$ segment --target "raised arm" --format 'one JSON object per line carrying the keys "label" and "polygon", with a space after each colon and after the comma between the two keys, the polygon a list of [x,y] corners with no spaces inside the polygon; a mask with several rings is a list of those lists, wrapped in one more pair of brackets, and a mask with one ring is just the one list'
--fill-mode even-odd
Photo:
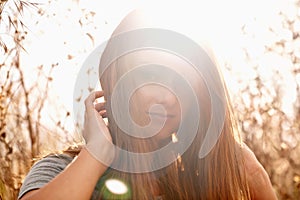
{"label": "raised arm", "polygon": [[101,175],[103,174],[107,167],[99,162],[91,156],[89,152],[85,148],[81,150],[81,151],[76,159],[63,171],[56,177],[51,181],[43,187],[39,189],[33,190],[25,194],[20,200],[29,200],[41,199],[45,200],[50,199],[70,199],[79,200],[90,199],[91,196],[97,182]]}
{"label": "raised arm", "polygon": [[111,137],[105,123],[102,118],[101,113],[103,114],[104,107],[104,103],[100,103],[95,105],[93,104],[96,98],[103,96],[103,92],[94,92],[86,99],[85,104],[86,108],[85,117],[84,131],[83,135],[86,141],[86,146],[81,151],[76,159],[65,169],[58,175],[43,187],[39,189],[32,190],[26,193],[20,200],[29,200],[41,199],[45,200],[49,199],[54,200],[64,199],[81,200],[90,199],[96,184],[99,179],[113,159],[114,155],[113,146],[111,142]]}

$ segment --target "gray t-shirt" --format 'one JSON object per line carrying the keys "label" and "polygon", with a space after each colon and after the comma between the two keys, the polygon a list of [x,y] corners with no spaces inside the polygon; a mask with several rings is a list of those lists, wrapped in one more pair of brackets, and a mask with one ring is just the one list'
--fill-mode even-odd
{"label": "gray t-shirt", "polygon": [[[42,187],[49,182],[54,178],[61,172],[72,162],[73,159],[74,158],[66,154],[61,154],[59,155],[51,155],[44,158],[39,161],[33,165],[30,171],[26,177],[21,188],[19,193],[18,198],[19,199],[26,193],[32,190],[41,188]],[[95,199],[99,199],[99,191],[97,187],[96,185],[96,187],[93,194],[91,199],[93,200]]]}
{"label": "gray t-shirt", "polygon": [[[73,157],[67,154],[59,154],[57,155],[51,155],[44,158],[35,163],[32,167],[28,174],[25,178],[22,186],[19,193],[18,198],[19,199],[26,193],[32,190],[41,188],[53,179],[60,173],[73,161]],[[104,185],[104,181],[106,180],[106,175],[108,171],[107,170],[99,180],[95,187],[94,191],[90,200],[109,199],[111,198],[109,196],[101,198],[101,193],[108,195],[107,191]],[[157,196],[153,198],[156,200],[161,200],[163,196]]]}

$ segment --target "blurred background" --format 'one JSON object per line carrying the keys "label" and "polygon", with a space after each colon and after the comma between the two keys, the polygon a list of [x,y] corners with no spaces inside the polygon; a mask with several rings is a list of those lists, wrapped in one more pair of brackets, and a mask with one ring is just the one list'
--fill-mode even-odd
{"label": "blurred background", "polygon": [[[201,1],[179,4],[169,2],[122,0],[103,1],[73,0],[38,0],[34,1],[0,0],[0,7],[0,153],[0,199],[16,199],[20,187],[23,179],[36,159],[50,152],[61,150],[81,141],[77,129],[79,125],[73,111],[73,102],[81,103],[87,93],[94,89],[94,82],[82,89],[82,95],[74,96],[74,85],[82,64],[91,51],[107,39],[123,17],[133,9],[140,6],[150,6],[164,8],[167,14],[172,9],[177,15],[178,23],[185,24],[189,30],[196,29],[200,32],[205,32],[214,48],[230,92],[235,113],[244,140],[254,152],[267,171],[279,199],[300,199],[300,133],[300,0],[279,0],[225,1]],[[202,26],[185,21],[186,14],[200,20]],[[98,75],[86,70],[87,76],[94,77]]]}

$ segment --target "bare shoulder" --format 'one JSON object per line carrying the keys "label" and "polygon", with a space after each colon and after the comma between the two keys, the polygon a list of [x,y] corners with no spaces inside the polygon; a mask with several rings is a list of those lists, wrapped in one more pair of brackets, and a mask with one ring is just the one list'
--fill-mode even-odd
{"label": "bare shoulder", "polygon": [[249,188],[251,193],[252,199],[256,199],[261,200],[265,199],[268,200],[277,199],[277,198],[273,189],[272,186],[271,182],[267,173],[261,164],[257,159],[254,153],[245,145],[244,145],[242,149],[243,149],[243,154],[245,162],[246,175],[248,180]]}
{"label": "bare shoulder", "polygon": [[262,165],[261,164],[257,159],[253,151],[245,144],[244,144],[242,148],[243,152],[243,154],[245,162],[245,167],[248,175],[251,175],[260,171],[264,170]]}

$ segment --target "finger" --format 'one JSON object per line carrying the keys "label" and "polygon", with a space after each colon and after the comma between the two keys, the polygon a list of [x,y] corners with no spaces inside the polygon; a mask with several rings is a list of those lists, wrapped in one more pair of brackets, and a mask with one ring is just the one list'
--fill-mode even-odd
{"label": "finger", "polygon": [[105,102],[100,102],[102,103],[98,103],[94,105],[95,108],[99,113],[100,111],[105,109]]}
{"label": "finger", "polygon": [[87,110],[95,108],[94,107],[94,106],[93,102],[98,98],[102,97],[104,94],[104,92],[102,91],[95,91],[91,93],[85,100],[85,105]]}
{"label": "finger", "polygon": [[99,113],[102,117],[103,118],[107,118],[107,111],[105,110],[100,111]]}

